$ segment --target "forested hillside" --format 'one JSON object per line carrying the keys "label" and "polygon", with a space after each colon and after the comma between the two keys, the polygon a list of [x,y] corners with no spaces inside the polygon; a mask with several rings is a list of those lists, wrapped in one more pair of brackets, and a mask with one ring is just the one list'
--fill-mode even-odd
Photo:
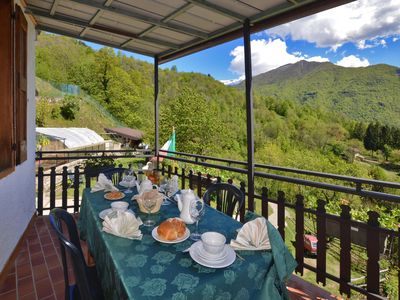
{"label": "forested hillside", "polygon": [[[314,107],[323,107],[328,110],[343,114],[345,117],[369,123],[376,121],[389,125],[400,126],[400,69],[387,65],[375,65],[357,68],[346,68],[326,62],[324,63],[301,61],[296,63],[283,66],[268,72],[255,76],[253,81],[255,91],[262,95],[276,97],[283,100],[293,100],[299,103],[308,104]],[[242,83],[239,87],[244,87]]]}

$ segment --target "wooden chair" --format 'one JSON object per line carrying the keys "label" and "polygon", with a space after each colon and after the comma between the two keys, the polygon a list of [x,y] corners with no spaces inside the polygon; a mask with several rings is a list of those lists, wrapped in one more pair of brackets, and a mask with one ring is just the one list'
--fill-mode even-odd
{"label": "wooden chair", "polygon": [[243,192],[238,188],[232,184],[224,183],[217,183],[209,186],[209,187],[203,196],[204,201],[209,205],[212,199],[216,200],[216,209],[228,215],[237,219],[244,204],[245,200],[245,196]]}

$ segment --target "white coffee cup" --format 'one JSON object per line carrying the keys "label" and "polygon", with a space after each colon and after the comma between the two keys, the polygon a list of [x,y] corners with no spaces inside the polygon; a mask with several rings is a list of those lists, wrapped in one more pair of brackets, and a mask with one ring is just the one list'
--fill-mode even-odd
{"label": "white coffee cup", "polygon": [[204,250],[209,254],[213,255],[217,255],[221,254],[221,253],[224,248],[226,240],[225,236],[217,232],[206,232],[201,235],[201,238]]}
{"label": "white coffee cup", "polygon": [[114,211],[118,211],[123,212],[127,211],[128,207],[129,207],[129,203],[122,201],[116,201],[112,203],[111,204],[111,209]]}

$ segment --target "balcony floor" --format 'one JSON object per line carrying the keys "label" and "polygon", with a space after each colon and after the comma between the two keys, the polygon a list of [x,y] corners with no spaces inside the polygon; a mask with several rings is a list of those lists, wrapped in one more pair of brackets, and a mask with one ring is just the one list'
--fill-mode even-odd
{"label": "balcony floor", "polygon": [[[47,217],[35,217],[30,227],[17,257],[4,281],[0,286],[0,299],[5,300],[31,300],[35,299],[42,300],[58,299],[59,300],[64,299],[64,281],[62,265],[59,252],[59,243],[55,234],[51,228]],[[288,287],[290,299],[338,299],[331,296],[328,292],[293,275],[288,283]],[[84,251],[87,246],[83,243]]]}

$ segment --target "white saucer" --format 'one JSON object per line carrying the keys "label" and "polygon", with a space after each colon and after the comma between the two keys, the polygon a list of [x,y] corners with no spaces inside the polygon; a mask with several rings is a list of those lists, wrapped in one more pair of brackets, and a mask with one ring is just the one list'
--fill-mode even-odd
{"label": "white saucer", "polygon": [[212,268],[222,268],[226,267],[230,265],[234,262],[236,258],[236,254],[232,248],[227,244],[225,246],[225,250],[227,254],[225,258],[221,260],[210,260],[202,258],[203,257],[199,255],[199,248],[202,247],[201,241],[197,241],[191,246],[189,251],[190,255],[193,260],[201,265]]}
{"label": "white saucer", "polygon": [[184,241],[190,236],[190,232],[188,228],[187,227],[185,233],[182,237],[175,240],[169,241],[170,240],[165,240],[160,237],[159,236],[157,232],[158,226],[152,230],[152,235],[154,239],[160,242],[170,244],[180,243],[180,242]]}
{"label": "white saucer", "polygon": [[204,260],[216,262],[217,261],[221,261],[227,258],[228,252],[225,246],[221,253],[215,255],[207,253],[203,246],[202,242],[198,247],[197,250],[197,252],[198,256]]}
{"label": "white saucer", "polygon": [[[104,221],[105,217],[106,216],[110,213],[114,211],[110,208],[109,208],[107,209],[106,209],[100,212],[99,214],[99,218],[103,219]],[[129,208],[126,212],[132,213],[134,215],[136,214],[130,209]]]}

